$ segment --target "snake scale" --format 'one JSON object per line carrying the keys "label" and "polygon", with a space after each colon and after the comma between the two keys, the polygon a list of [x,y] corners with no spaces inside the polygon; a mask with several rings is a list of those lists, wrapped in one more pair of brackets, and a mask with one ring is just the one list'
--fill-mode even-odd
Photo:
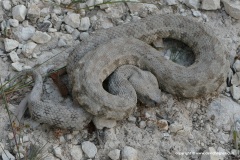
{"label": "snake scale", "polygon": [[[66,107],[40,102],[40,95],[39,91],[42,86],[42,82],[35,81],[35,85],[31,93],[36,95],[29,98],[29,107],[33,117],[39,121],[65,128],[82,129],[91,119],[92,115],[106,118],[119,120],[129,116],[132,112],[136,105],[136,96],[142,97],[143,101],[149,101],[150,98],[155,103],[159,102],[160,89],[177,96],[189,98],[202,96],[214,92],[220,92],[223,88],[230,65],[227,59],[227,53],[223,45],[216,37],[214,33],[214,29],[202,23],[197,22],[191,18],[170,14],[163,15],[153,15],[139,21],[118,26],[103,30],[99,30],[94,33],[86,40],[81,42],[70,55],[68,59],[67,71],[69,76],[69,82],[72,89],[73,98],[78,102],[81,107]],[[170,38],[182,41],[192,49],[195,55],[195,61],[190,67],[185,67],[168,60],[162,57],[157,50],[150,46],[153,42],[160,38]],[[110,75],[111,79],[109,81],[109,91],[104,90],[102,82]],[[137,93],[144,90],[152,92],[153,96]],[[136,85],[131,85],[131,78]],[[37,73],[34,73],[38,79]],[[142,78],[147,80],[141,81]],[[141,69],[145,71],[137,71]],[[156,78],[148,78],[156,76]],[[119,71],[113,72],[117,69]],[[135,91],[138,90],[136,95]]]}

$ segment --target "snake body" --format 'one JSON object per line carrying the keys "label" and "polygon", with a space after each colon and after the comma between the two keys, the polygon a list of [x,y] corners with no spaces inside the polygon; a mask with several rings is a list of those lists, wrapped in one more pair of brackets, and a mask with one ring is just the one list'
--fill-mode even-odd
{"label": "snake body", "polygon": [[[139,67],[140,69],[149,71],[156,77],[158,84],[154,80],[150,82],[156,87],[149,90],[159,95],[158,86],[163,90],[174,95],[189,98],[201,96],[214,92],[220,92],[223,88],[230,65],[227,59],[227,54],[224,47],[214,34],[214,29],[206,25],[189,18],[178,15],[166,14],[168,15],[154,15],[136,22],[126,24],[104,30],[97,31],[86,40],[81,42],[81,45],[77,46],[68,59],[67,71],[69,76],[70,84],[72,88],[73,98],[77,100],[81,107],[85,108],[87,116],[89,114],[106,118],[119,120],[124,118],[131,114],[136,104],[135,92],[132,87],[125,87],[131,84],[125,81],[135,74],[136,70],[134,66]],[[46,123],[55,124],[64,128],[69,128],[81,129],[82,125],[77,127],[76,123],[86,123],[86,116],[81,119],[85,110],[53,105],[46,105],[39,101],[40,93],[35,97],[29,98],[30,102],[32,115],[38,119],[45,120]],[[172,62],[160,56],[158,51],[149,45],[159,38],[170,38],[182,41],[192,49],[195,55],[195,61],[190,67],[185,67]],[[102,83],[111,74],[110,87],[110,93],[104,89]],[[115,75],[114,70],[120,68],[124,65],[131,65],[127,72],[119,71],[121,76]],[[143,90],[137,88],[140,86],[144,86],[149,89],[145,82],[139,81],[136,90]],[[138,77],[149,79],[149,74],[137,74]],[[147,95],[142,95],[143,99],[151,96]],[[38,83],[38,87],[42,86]]]}

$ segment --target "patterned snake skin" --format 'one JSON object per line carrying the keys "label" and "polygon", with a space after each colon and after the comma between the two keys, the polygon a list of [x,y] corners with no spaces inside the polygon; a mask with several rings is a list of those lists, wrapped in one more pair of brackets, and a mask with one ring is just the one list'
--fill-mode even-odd
{"label": "patterned snake skin", "polygon": [[[44,122],[66,128],[80,129],[91,120],[91,115],[118,120],[125,118],[131,114],[136,105],[136,94],[134,90],[145,90],[138,87],[143,86],[148,90],[152,91],[154,98],[146,94],[141,94],[143,101],[152,99],[154,103],[159,103],[159,96],[154,94],[161,94],[158,90],[158,85],[163,90],[174,95],[188,98],[202,96],[214,92],[220,92],[223,88],[230,65],[227,59],[227,53],[223,46],[213,33],[215,31],[206,25],[195,21],[193,19],[177,15],[155,15],[134,23],[130,23],[104,30],[100,30],[91,35],[86,41],[81,42],[81,45],[77,46],[68,59],[67,71],[69,75],[70,85],[72,88],[73,97],[87,112],[80,108],[73,108],[53,105],[40,102],[40,98],[41,92],[29,98],[32,114],[34,118]],[[187,67],[181,66],[160,56],[159,52],[149,45],[159,38],[171,38],[179,40],[188,45],[193,51],[195,55],[195,61],[191,66]],[[104,89],[102,82],[111,74],[109,82],[109,93]],[[34,90],[37,87],[39,91],[42,84],[40,80],[35,82]],[[152,72],[144,74],[145,71],[138,71],[137,67]],[[135,84],[135,88],[131,86],[127,80],[131,81],[131,78]],[[123,65],[128,65],[125,73],[122,69]],[[149,87],[146,83],[152,83],[153,88]],[[152,73],[156,78],[150,78]],[[81,125],[76,125],[76,123],[85,123]],[[112,73],[118,68],[119,71]],[[147,80],[141,81],[142,78]]]}

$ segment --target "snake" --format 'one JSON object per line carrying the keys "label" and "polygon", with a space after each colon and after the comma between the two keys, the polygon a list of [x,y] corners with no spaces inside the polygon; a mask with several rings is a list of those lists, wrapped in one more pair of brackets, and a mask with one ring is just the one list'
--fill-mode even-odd
{"label": "snake", "polygon": [[[222,43],[215,34],[213,28],[206,24],[197,21],[192,18],[174,14],[165,14],[161,15],[153,15],[135,22],[132,22],[106,29],[98,30],[93,33],[85,40],[80,43],[69,56],[67,62],[67,70],[69,78],[69,83],[71,87],[73,99],[78,102],[79,107],[71,107],[61,106],[40,102],[40,92],[29,98],[30,105],[33,118],[40,121],[65,128],[81,129],[88,124],[92,116],[102,117],[107,119],[120,120],[129,116],[134,111],[138,95],[143,103],[156,104],[160,102],[160,96],[161,90],[176,96],[186,98],[194,98],[204,96],[214,92],[219,93],[224,89],[227,75],[230,65],[227,51]],[[194,63],[188,67],[180,65],[164,58],[152,45],[155,40],[167,38],[178,40],[189,46],[193,51],[195,58]],[[43,82],[35,81],[35,85],[33,89],[38,87],[38,93]],[[109,77],[107,89],[103,84]]]}

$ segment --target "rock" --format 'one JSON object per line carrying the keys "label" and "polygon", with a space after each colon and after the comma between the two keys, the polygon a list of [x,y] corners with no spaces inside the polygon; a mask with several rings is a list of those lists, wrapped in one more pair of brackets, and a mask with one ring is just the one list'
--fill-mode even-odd
{"label": "rock", "polygon": [[233,69],[237,72],[240,72],[240,60],[236,60],[233,65]]}
{"label": "rock", "polygon": [[4,41],[5,51],[8,52],[9,52],[18,47],[19,43],[18,41],[11,39],[5,38]]}
{"label": "rock", "polygon": [[9,53],[9,55],[12,61],[15,62],[19,61],[19,58],[16,52],[14,51],[13,51]]}
{"label": "rock", "polygon": [[45,16],[49,15],[50,11],[50,8],[48,7],[46,8],[41,9],[40,14],[41,17],[45,17]]}
{"label": "rock", "polygon": [[61,159],[62,159],[63,155],[62,157],[62,151],[61,147],[54,147],[53,150],[55,156]]}
{"label": "rock", "polygon": [[31,38],[34,42],[42,44],[45,43],[49,42],[51,40],[51,36],[44,32],[38,31],[36,31],[32,38]]}
{"label": "rock", "polygon": [[111,151],[108,153],[109,158],[111,158],[111,160],[119,160],[120,156],[120,150],[119,149],[115,149]]}
{"label": "rock", "polygon": [[216,153],[216,151],[213,147],[209,147],[206,151],[204,151],[201,157],[201,160],[221,160],[222,159],[218,154],[214,154],[212,153]]}
{"label": "rock", "polygon": [[170,5],[176,5],[177,4],[176,0],[166,0],[167,4]]}
{"label": "rock", "polygon": [[60,38],[58,42],[58,46],[61,47],[67,46],[67,44],[65,40],[66,39]]}
{"label": "rock", "polygon": [[33,57],[33,52],[35,48],[37,45],[36,43],[32,42],[28,42],[27,44],[23,45],[22,50],[22,52],[26,57],[31,58]]}
{"label": "rock", "polygon": [[233,84],[230,88],[231,94],[235,100],[236,100],[240,99],[240,88],[234,85]]}
{"label": "rock", "polygon": [[67,32],[71,34],[75,29],[68,25],[65,25],[65,28]]}
{"label": "rock", "polygon": [[11,64],[14,70],[15,69],[16,71],[20,71],[19,72],[23,70],[23,68],[24,64],[19,62],[15,62]]}
{"label": "rock", "polygon": [[80,25],[80,14],[72,13],[67,12],[69,13],[65,16],[64,21],[66,24],[74,28],[78,28]]}
{"label": "rock", "polygon": [[82,153],[83,155],[81,147],[77,145],[74,145],[71,149],[70,153],[72,157],[72,160],[81,160],[82,158]]}
{"label": "rock", "polygon": [[95,5],[98,5],[103,3],[103,0],[95,0]]}
{"label": "rock", "polygon": [[86,5],[90,8],[88,9],[93,9],[95,4],[95,0],[87,0],[86,3]]}
{"label": "rock", "polygon": [[4,0],[3,2],[2,0],[2,5],[5,10],[10,10],[11,8],[11,2],[8,0]]}
{"label": "rock", "polygon": [[139,124],[139,128],[144,129],[146,126],[146,122],[145,121],[141,121]]}
{"label": "rock", "polygon": [[163,130],[168,130],[168,124],[167,120],[161,119],[162,120],[158,120],[157,124],[160,129]]}
{"label": "rock", "polygon": [[136,121],[136,117],[133,116],[129,116],[128,119],[129,122],[131,122],[135,123]]}
{"label": "rock", "polygon": [[69,4],[73,1],[69,0],[60,0],[62,4],[68,5]]}
{"label": "rock", "polygon": [[19,21],[15,19],[10,19],[8,20],[10,25],[13,27],[18,27],[19,25]]}
{"label": "rock", "polygon": [[116,120],[113,120],[102,118],[96,116],[93,118],[93,122],[97,129],[103,129],[104,127],[108,128],[112,128],[116,126]]}
{"label": "rock", "polygon": [[13,132],[9,132],[8,135],[8,137],[11,141],[14,137],[14,136]]}
{"label": "rock", "polygon": [[232,149],[231,152],[232,155],[236,156],[240,154],[240,151],[236,149]]}
{"label": "rock", "polygon": [[89,29],[90,25],[90,21],[89,17],[83,17],[82,19],[81,17],[81,22],[79,28],[79,30],[83,31],[87,31]]}
{"label": "rock", "polygon": [[83,152],[87,155],[88,158],[94,158],[97,152],[97,149],[95,145],[89,141],[86,141],[82,143],[82,148]]}
{"label": "rock", "polygon": [[52,23],[50,21],[46,20],[42,21],[44,22],[37,23],[37,30],[44,32],[48,31],[48,29],[52,27]]}
{"label": "rock", "polygon": [[16,19],[21,22],[25,20],[25,17],[27,13],[27,8],[23,5],[18,5],[12,8],[12,15],[14,19]]}
{"label": "rock", "polygon": [[15,160],[15,158],[8,150],[4,150],[2,154],[2,160]]}
{"label": "rock", "polygon": [[230,16],[236,19],[240,19],[240,2],[238,1],[225,0],[221,1],[223,2],[225,10]]}
{"label": "rock", "polygon": [[28,135],[24,135],[23,138],[23,143],[30,141],[29,140],[29,136]]}
{"label": "rock", "polygon": [[25,41],[29,40],[34,34],[35,32],[35,28],[33,26],[29,25],[30,26],[24,27],[21,26],[17,27],[17,31],[14,31],[14,35],[16,35],[20,41],[24,40]]}
{"label": "rock", "polygon": [[31,5],[28,9],[27,18],[34,23],[36,22],[39,17],[40,19],[40,8],[36,5]]}
{"label": "rock", "polygon": [[201,15],[201,12],[200,11],[192,10],[193,16],[198,17],[202,16]]}
{"label": "rock", "polygon": [[201,8],[205,10],[213,10],[220,9],[220,0],[202,0],[202,3]]}
{"label": "rock", "polygon": [[80,40],[85,40],[89,37],[89,33],[87,32],[81,32],[80,35]]}
{"label": "rock", "polygon": [[161,39],[157,39],[157,40],[153,42],[154,47],[157,48],[164,48],[163,40],[160,38]]}
{"label": "rock", "polygon": [[138,154],[137,150],[134,149],[134,148],[127,146],[125,146],[122,151],[122,160],[138,160]]}
{"label": "rock", "polygon": [[231,82],[232,85],[239,86],[240,84],[240,72],[236,72],[232,77]]}
{"label": "rock", "polygon": [[[80,36],[80,32],[76,29],[74,29],[73,33],[72,31],[72,36],[74,40],[78,39]],[[86,32],[88,34],[87,38],[89,36],[90,35]],[[81,32],[84,33],[85,33],[85,32]]]}
{"label": "rock", "polygon": [[200,6],[200,0],[185,0],[185,4],[189,7],[193,9],[198,9]]}

